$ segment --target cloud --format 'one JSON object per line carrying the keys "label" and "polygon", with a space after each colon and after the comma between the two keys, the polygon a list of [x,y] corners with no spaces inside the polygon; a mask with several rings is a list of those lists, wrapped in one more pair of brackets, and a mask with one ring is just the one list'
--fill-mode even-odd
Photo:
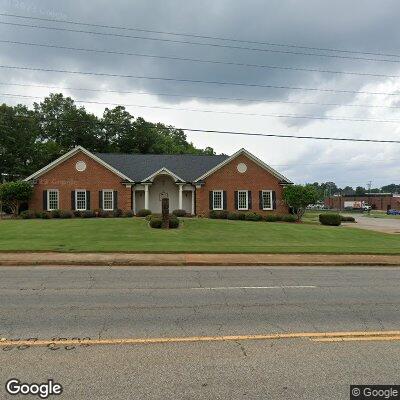
{"label": "cloud", "polygon": [[[63,2],[23,0],[19,1],[0,0],[0,11],[47,18],[59,18],[103,24],[188,33],[275,43],[295,44],[318,48],[353,49],[358,51],[394,54],[400,49],[397,17],[400,5],[396,0],[385,0],[384,4],[359,0],[330,2],[285,0],[233,2],[229,0],[192,2],[177,0],[118,1],[92,0]],[[351,118],[400,119],[397,109],[385,109],[380,106],[398,106],[400,97],[209,84],[111,77],[86,76],[1,69],[1,82],[11,82],[134,92],[134,94],[64,90],[76,99],[170,107],[208,109],[219,111],[271,114],[297,114],[315,117],[340,116]],[[33,67],[210,81],[239,82],[260,85],[398,93],[400,85],[399,78],[392,78],[272,69],[127,56],[25,46],[0,43],[1,64]],[[390,75],[400,75],[400,63],[357,60],[343,57],[400,59],[395,57],[263,45],[115,30],[0,17],[0,21],[86,30],[114,32],[135,36],[181,40],[294,52],[299,54],[256,51],[119,37],[103,36],[11,26],[0,24],[0,37],[4,40],[31,42],[75,47],[243,63]],[[376,177],[377,186],[397,180],[398,172],[396,164],[375,162],[376,156],[395,158],[399,155],[398,145],[379,145],[240,137],[188,133],[189,139],[199,146],[213,146],[218,152],[231,153],[240,147],[246,147],[271,164],[283,165],[282,170],[297,181],[334,180],[347,182],[352,185],[363,184],[372,177]],[[348,137],[398,138],[397,125],[392,124],[212,114],[128,107],[133,114],[183,127]],[[49,92],[44,88],[21,88],[2,85],[0,91],[42,96]],[[203,97],[216,97],[262,99],[270,101],[250,102],[207,99]],[[89,110],[101,114],[104,106],[86,105]],[[0,100],[12,103],[25,100],[5,97]],[[310,56],[303,53],[319,53],[336,57]],[[159,93],[185,96],[161,97]],[[378,107],[351,107],[355,104]],[[153,95],[137,94],[139,90]]]}

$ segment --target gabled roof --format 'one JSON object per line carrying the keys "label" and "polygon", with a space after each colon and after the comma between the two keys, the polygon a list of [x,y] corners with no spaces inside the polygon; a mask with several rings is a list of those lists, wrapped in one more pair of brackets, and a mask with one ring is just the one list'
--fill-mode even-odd
{"label": "gabled roof", "polygon": [[284,176],[249,152],[243,148],[242,148],[231,156],[227,158],[210,170],[196,178],[195,181],[203,180],[207,177],[215,172],[234,159],[240,155],[244,155],[279,179],[280,183],[287,184],[292,184],[292,182]]}
{"label": "gabled roof", "polygon": [[119,176],[123,179],[127,181],[132,182],[130,178],[109,164],[81,146],[77,146],[54,161],[44,167],[38,171],[24,179],[24,181],[29,181],[38,177],[42,175],[73,156],[78,152],[82,152],[99,163],[112,172]]}
{"label": "gabled roof", "polygon": [[229,157],[226,155],[194,155],[186,154],[166,155],[144,154],[128,154],[106,153],[96,153],[95,155],[102,160],[127,176],[132,180],[136,182],[140,182],[145,181],[153,176],[156,171],[167,170],[180,180],[187,182],[192,182],[198,177],[218,165]]}

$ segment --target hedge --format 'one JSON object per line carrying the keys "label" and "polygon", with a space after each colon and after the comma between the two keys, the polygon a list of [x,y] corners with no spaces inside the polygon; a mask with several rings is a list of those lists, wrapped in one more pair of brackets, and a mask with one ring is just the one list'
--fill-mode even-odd
{"label": "hedge", "polygon": [[331,213],[325,213],[319,215],[319,220],[322,225],[337,226],[341,225],[341,217],[339,214]]}
{"label": "hedge", "polygon": [[341,221],[344,222],[355,222],[355,218],[351,216],[345,216],[341,215],[340,218],[341,216]]}

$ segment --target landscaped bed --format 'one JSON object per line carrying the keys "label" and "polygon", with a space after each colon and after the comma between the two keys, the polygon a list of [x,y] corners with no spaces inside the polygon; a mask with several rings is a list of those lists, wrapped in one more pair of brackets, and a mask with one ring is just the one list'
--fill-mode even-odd
{"label": "landscaped bed", "polygon": [[329,227],[306,223],[298,224],[278,222],[262,222],[182,218],[180,229],[166,230],[150,229],[145,218],[136,218],[82,219],[76,218],[64,220],[59,219],[7,220],[0,221],[0,251],[37,251],[41,250],[75,252],[176,252],[205,253],[304,253],[369,254],[400,254],[400,236],[340,227]]}

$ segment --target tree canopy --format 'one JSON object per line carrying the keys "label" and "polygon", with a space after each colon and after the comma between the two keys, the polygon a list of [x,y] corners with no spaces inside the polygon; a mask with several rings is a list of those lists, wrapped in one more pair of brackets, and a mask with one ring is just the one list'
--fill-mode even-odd
{"label": "tree canopy", "polygon": [[150,122],[140,117],[134,117],[122,106],[104,110],[101,118],[76,105],[73,99],[59,93],[52,94],[39,103],[34,103],[32,110],[23,105],[9,106],[5,104],[0,105],[0,180],[11,180],[26,177],[76,146],[80,145],[92,152],[138,153],[155,154],[215,154],[213,148],[198,149],[192,143],[188,142],[184,131],[159,123]]}
{"label": "tree canopy", "polygon": [[284,188],[283,197],[289,207],[291,207],[296,214],[299,221],[300,221],[308,205],[315,203],[318,197],[318,193],[313,185],[304,185],[306,186],[298,185],[289,185]]}

